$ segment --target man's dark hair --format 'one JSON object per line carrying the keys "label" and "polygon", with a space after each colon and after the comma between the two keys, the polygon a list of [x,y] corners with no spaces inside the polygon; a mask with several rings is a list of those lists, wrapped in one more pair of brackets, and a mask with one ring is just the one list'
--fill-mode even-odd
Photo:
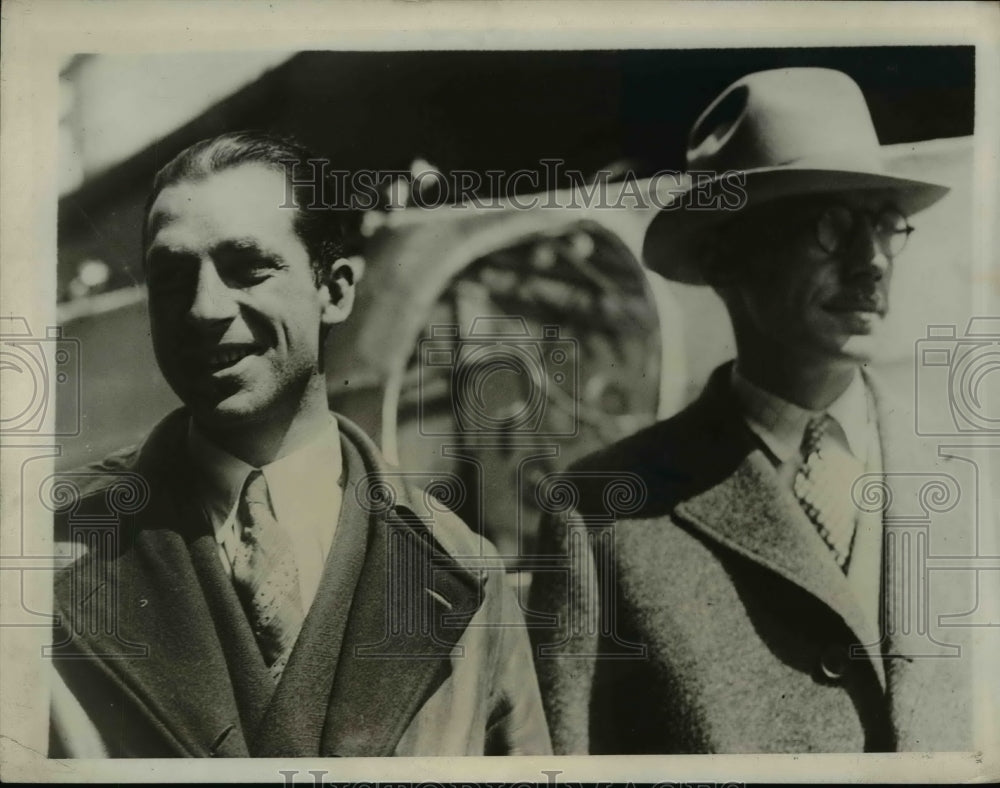
{"label": "man's dark hair", "polygon": [[258,130],[247,130],[227,133],[197,142],[184,150],[162,168],[154,177],[152,189],[145,206],[143,222],[143,250],[148,246],[148,216],[153,203],[164,188],[186,180],[199,180],[216,173],[242,165],[256,163],[265,165],[283,174],[291,186],[296,212],[294,227],[309,255],[317,284],[327,282],[333,262],[340,257],[356,254],[360,251],[360,213],[341,207],[333,208],[320,205],[324,173],[317,156],[306,147],[293,139]]}

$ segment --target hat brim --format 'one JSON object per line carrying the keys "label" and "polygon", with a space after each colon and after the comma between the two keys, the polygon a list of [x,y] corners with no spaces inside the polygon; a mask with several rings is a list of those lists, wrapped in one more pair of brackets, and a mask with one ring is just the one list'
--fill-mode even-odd
{"label": "hat brim", "polygon": [[[643,244],[643,259],[649,268],[669,279],[690,284],[706,284],[700,273],[699,247],[706,231],[718,226],[743,211],[787,197],[850,191],[889,191],[903,214],[910,216],[933,205],[951,191],[949,186],[898,177],[882,173],[776,167],[742,172],[747,201],[737,210],[690,208],[682,193],[674,191],[673,202],[658,212],[647,229]],[[711,182],[699,184],[699,189],[711,188]]]}

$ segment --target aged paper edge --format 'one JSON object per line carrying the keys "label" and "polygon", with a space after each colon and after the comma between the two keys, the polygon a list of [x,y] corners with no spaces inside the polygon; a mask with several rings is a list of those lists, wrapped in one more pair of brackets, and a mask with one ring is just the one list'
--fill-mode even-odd
{"label": "aged paper edge", "polygon": [[[988,286],[976,295],[975,314],[998,314],[996,257],[998,157],[1000,15],[993,3],[774,3],[573,2],[297,2],[154,0],[142,2],[67,0],[8,0],[2,7],[2,235],[0,239],[0,308],[4,315],[25,315],[33,326],[55,325],[57,73],[61,57],[78,52],[109,53],[331,49],[530,49],[854,46],[861,45],[974,44],[977,48],[976,134],[978,230],[974,248]],[[502,780],[535,782],[616,781],[975,781],[1000,776],[998,751],[963,753],[872,755],[625,756],[297,760],[246,759],[211,762],[149,760],[111,761],[55,761],[44,758],[47,700],[36,656],[47,638],[48,628],[0,628],[0,767],[5,780],[32,781],[314,781],[317,769],[325,782]],[[3,462],[2,538],[5,545],[17,541],[23,519],[16,491],[17,469]],[[44,599],[51,578],[47,572],[26,572],[26,582],[39,584],[31,598]],[[984,742],[1000,742],[996,716],[984,716]],[[19,602],[5,582],[0,607]],[[995,658],[980,675],[995,674]],[[996,689],[984,686],[985,700]]]}

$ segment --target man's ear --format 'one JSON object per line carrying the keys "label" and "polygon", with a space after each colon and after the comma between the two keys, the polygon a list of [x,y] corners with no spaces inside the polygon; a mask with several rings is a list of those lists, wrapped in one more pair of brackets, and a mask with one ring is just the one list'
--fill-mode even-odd
{"label": "man's ear", "polygon": [[351,313],[354,303],[356,282],[363,276],[365,261],[361,256],[348,258],[338,258],[332,265],[328,276],[319,289],[323,307],[321,321],[326,325],[332,325],[343,322]]}

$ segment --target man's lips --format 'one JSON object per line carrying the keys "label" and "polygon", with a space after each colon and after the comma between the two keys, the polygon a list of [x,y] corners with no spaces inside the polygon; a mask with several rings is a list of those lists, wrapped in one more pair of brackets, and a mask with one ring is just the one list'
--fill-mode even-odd
{"label": "man's lips", "polygon": [[878,293],[869,294],[855,294],[839,296],[828,301],[824,305],[824,309],[831,312],[842,313],[875,313],[883,317],[887,310],[886,298]]}
{"label": "man's lips", "polygon": [[262,350],[259,346],[248,344],[227,344],[186,352],[184,356],[186,362],[194,367],[211,372],[216,372],[234,366],[248,356],[261,354]]}

